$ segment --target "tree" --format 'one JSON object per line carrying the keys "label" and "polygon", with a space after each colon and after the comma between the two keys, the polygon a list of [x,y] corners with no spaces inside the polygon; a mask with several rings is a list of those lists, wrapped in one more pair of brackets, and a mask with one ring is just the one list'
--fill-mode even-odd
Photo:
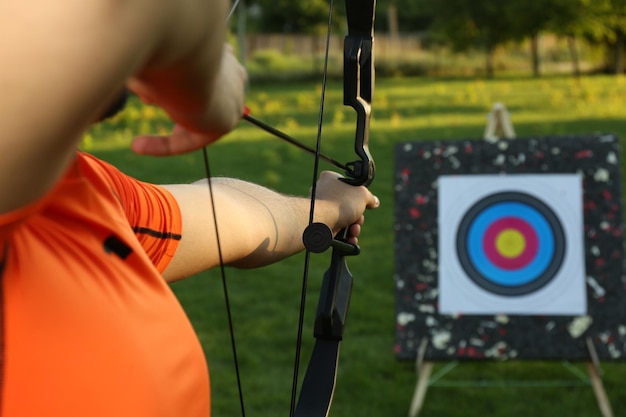
{"label": "tree", "polygon": [[619,74],[624,71],[624,49],[626,46],[626,0],[589,0],[592,5],[592,9],[599,18],[606,22],[604,29],[600,34],[608,49],[614,53],[608,55],[607,64],[614,66],[612,73]]}
{"label": "tree", "polygon": [[577,77],[581,74],[577,47],[577,39],[585,37],[599,38],[605,31],[605,22],[601,19],[593,8],[594,4],[594,0],[551,0],[555,5],[556,11],[552,15],[547,27],[547,30],[557,35],[567,39],[573,68],[573,74]]}
{"label": "tree", "polygon": [[626,20],[626,0],[550,0],[561,3],[560,13],[556,14],[550,27],[553,32],[559,35],[566,36],[570,41],[570,48],[576,66],[575,38],[583,37],[599,44],[605,45],[607,52],[606,62],[608,67],[612,67],[612,72],[621,73],[624,69],[624,59],[623,55],[625,46]]}
{"label": "tree", "polygon": [[[287,33],[305,33],[314,34],[326,32],[328,20],[329,5],[328,0],[248,0],[248,4],[254,6],[259,12],[257,27],[264,32]],[[334,29],[342,29],[344,25],[345,11],[344,6],[342,2],[336,2],[333,12],[334,16]]]}
{"label": "tree", "polygon": [[411,33],[422,32],[429,28],[432,20],[432,18],[424,8],[419,1],[411,0],[377,0],[377,29],[383,30],[387,30],[393,35],[392,31],[397,30],[397,33]]}
{"label": "tree", "polygon": [[514,24],[516,16],[513,15],[513,10],[508,1],[496,0],[420,0],[416,2],[433,18],[432,30],[444,36],[457,51],[465,51],[476,47],[484,49],[486,56],[486,75],[491,78],[494,74],[494,54],[498,46],[515,39],[519,36]]}
{"label": "tree", "polygon": [[[541,2],[522,0],[509,0],[508,3],[511,8],[511,15],[515,17],[512,24],[516,40],[530,39],[531,55],[531,64],[533,75],[536,77],[540,76],[539,41],[540,34],[545,31],[550,25],[555,15],[559,14],[559,7],[563,0],[542,0]],[[573,4],[577,0],[572,0]]]}

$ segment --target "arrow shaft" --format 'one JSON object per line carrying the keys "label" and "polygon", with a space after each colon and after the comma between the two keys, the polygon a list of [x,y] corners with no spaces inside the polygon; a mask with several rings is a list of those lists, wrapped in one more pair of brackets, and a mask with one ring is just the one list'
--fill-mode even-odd
{"label": "arrow shaft", "polygon": [[[246,114],[243,119],[252,124],[281,139],[315,156],[317,153],[314,149],[305,145],[299,141],[279,130],[265,123],[250,115]],[[342,170],[347,171],[348,169],[345,165],[320,153],[319,158]]]}

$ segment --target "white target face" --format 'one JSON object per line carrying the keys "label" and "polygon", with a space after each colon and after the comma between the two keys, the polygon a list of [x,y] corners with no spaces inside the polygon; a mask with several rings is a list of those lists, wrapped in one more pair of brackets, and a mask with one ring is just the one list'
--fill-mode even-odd
{"label": "white target face", "polygon": [[439,178],[439,311],[443,314],[467,314],[576,315],[586,314],[586,307],[582,205],[582,181],[580,176],[571,174],[547,174],[543,175],[487,175],[443,176]]}

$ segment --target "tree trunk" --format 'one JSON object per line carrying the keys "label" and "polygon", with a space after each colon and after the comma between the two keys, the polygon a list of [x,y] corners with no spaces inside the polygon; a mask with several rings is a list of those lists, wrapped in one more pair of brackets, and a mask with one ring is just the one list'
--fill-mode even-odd
{"label": "tree trunk", "polygon": [[492,45],[487,45],[486,48],[486,77],[490,79],[494,77],[494,61],[495,49]]}
{"label": "tree trunk", "polygon": [[387,11],[388,20],[389,34],[392,40],[396,40],[399,36],[399,24],[398,19],[397,6],[393,0],[388,6]]}
{"label": "tree trunk", "polygon": [[539,38],[538,34],[533,34],[531,37],[531,50],[532,68],[532,72],[534,77],[541,77],[540,70],[539,46]]}
{"label": "tree trunk", "polygon": [[624,34],[622,30],[616,30],[616,39],[614,49],[614,74],[621,74],[624,69],[624,48],[625,38]]}
{"label": "tree trunk", "polygon": [[569,50],[572,63],[573,75],[577,78],[579,78],[581,74],[580,68],[580,64],[577,46],[576,37],[572,35],[567,37],[568,45]]}

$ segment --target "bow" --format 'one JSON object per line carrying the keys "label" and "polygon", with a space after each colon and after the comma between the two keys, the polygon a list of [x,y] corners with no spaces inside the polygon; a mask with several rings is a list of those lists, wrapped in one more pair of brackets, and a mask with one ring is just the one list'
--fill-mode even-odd
{"label": "bow", "polygon": [[[294,411],[292,398],[292,417],[313,417],[328,416],[335,387],[340,344],[343,338],[352,288],[353,278],[348,268],[346,258],[360,254],[360,248],[344,242],[348,231],[342,230],[335,239],[326,224],[313,223],[306,229],[303,237],[307,251],[317,253],[332,247],[331,264],[324,276],[318,304],[314,328],[315,344],[303,382],[299,399]],[[375,167],[368,146],[372,96],[374,88],[374,36],[373,26],[375,14],[375,0],[345,0],[348,26],[348,33],[344,41],[344,104],[353,108],[357,115],[354,149],[359,159],[346,164],[347,169],[343,181],[354,186],[369,186],[374,179]],[[297,376],[294,376],[294,394]]]}
{"label": "bow", "polygon": [[[353,278],[347,266],[346,258],[360,254],[360,248],[346,242],[347,230],[342,230],[335,238],[327,225],[313,222],[314,203],[319,161],[325,160],[343,168],[345,177],[341,180],[353,186],[369,186],[374,179],[375,167],[368,146],[372,95],[374,88],[374,21],[376,0],[345,0],[348,29],[344,42],[344,104],[353,108],[357,114],[354,150],[358,159],[342,165],[320,153],[321,126],[324,98],[326,69],[325,65],[316,150],[310,149],[282,133],[255,119],[246,112],[244,119],[305,150],[315,154],[310,220],[303,236],[306,252],[295,360],[290,411],[290,417],[317,417],[328,416],[335,386],[340,343],[343,337],[352,287]],[[323,252],[332,247],[330,267],[324,275],[314,327],[315,345],[305,374],[298,401],[296,402],[299,363],[310,254]],[[218,234],[218,248],[236,373],[242,414],[245,415],[234,335]],[[326,63],[328,60],[328,53],[333,4],[331,0],[326,50]],[[204,162],[209,185],[209,191],[212,195],[207,153],[204,148]],[[213,213],[217,232],[217,222],[213,206]]]}

